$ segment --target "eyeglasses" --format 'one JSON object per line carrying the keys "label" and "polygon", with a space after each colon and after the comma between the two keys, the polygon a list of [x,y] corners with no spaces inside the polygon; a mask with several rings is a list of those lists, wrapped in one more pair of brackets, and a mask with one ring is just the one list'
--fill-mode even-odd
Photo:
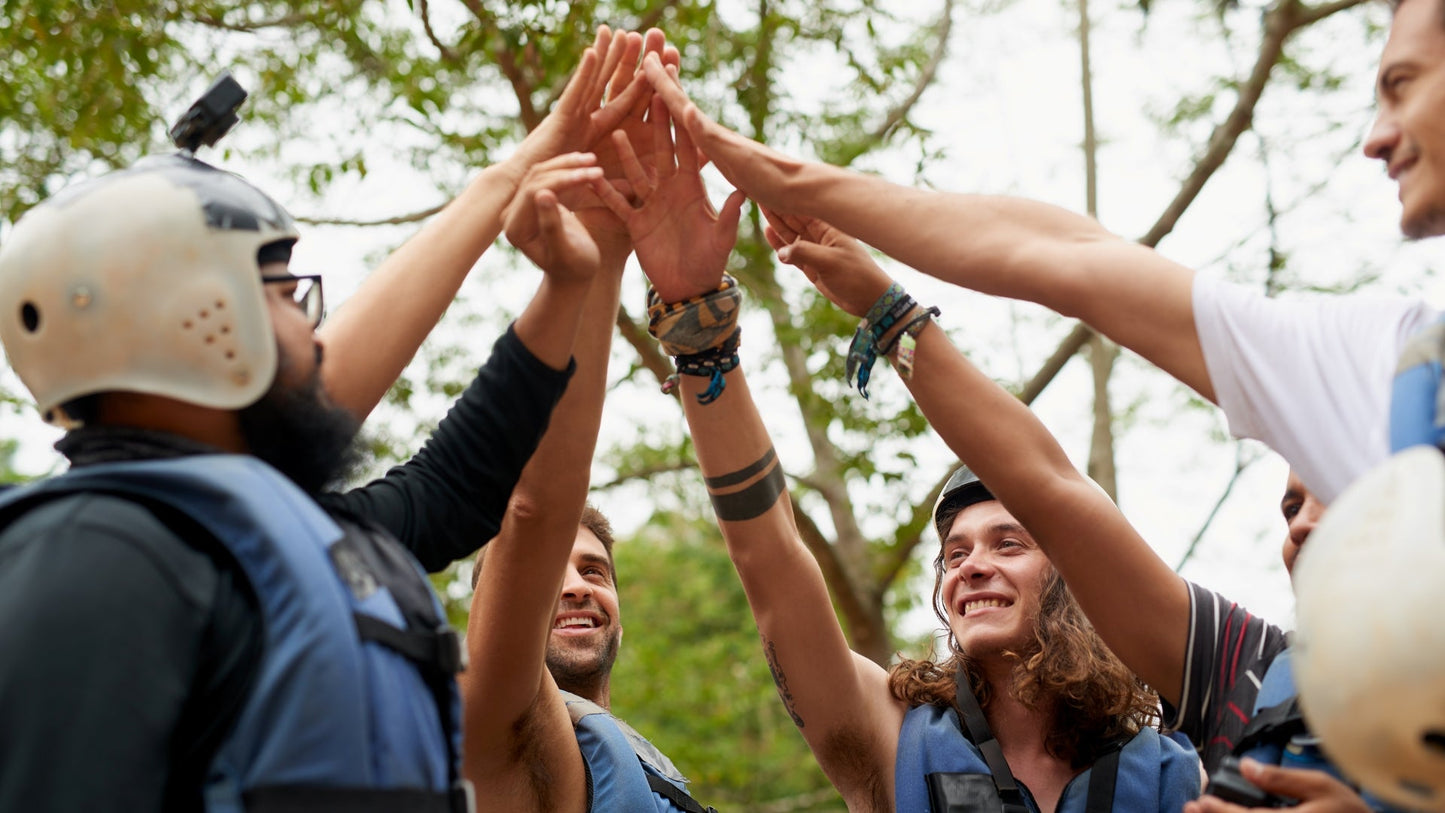
{"label": "eyeglasses", "polygon": [[291,275],[261,275],[262,284],[290,284],[295,286],[292,295],[293,301],[307,317],[313,329],[319,326],[324,317],[324,302],[321,275],[317,274],[303,275]]}

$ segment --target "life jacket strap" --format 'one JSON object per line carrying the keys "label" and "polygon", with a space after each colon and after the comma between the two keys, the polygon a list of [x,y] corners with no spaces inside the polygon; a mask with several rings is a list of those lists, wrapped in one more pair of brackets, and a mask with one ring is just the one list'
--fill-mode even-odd
{"label": "life jacket strap", "polygon": [[242,794],[246,813],[365,813],[392,813],[403,810],[409,813],[474,813],[474,800],[470,783],[459,783],[446,791],[433,791],[409,789],[330,788],[310,786],[273,786],[253,788]]}
{"label": "life jacket strap", "polygon": [[651,790],[666,799],[676,807],[688,813],[717,813],[716,809],[710,806],[706,807],[685,792],[666,780],[659,776],[646,772],[647,781]]}
{"label": "life jacket strap", "polygon": [[955,672],[955,684],[956,688],[954,709],[970,739],[980,751],[990,771],[992,780],[1002,803],[1003,813],[1027,813],[1027,807],[1003,753],[971,688],[961,662]]}
{"label": "life jacket strap", "polygon": [[449,628],[432,631],[404,630],[363,613],[353,613],[360,639],[373,641],[397,652],[422,667],[449,677],[466,668],[466,651],[457,632]]}

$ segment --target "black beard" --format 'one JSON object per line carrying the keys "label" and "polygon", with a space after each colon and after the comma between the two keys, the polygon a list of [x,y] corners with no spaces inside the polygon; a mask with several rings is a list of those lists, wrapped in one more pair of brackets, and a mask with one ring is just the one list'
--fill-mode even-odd
{"label": "black beard", "polygon": [[562,652],[554,649],[549,641],[546,657],[546,666],[559,689],[588,698],[597,696],[607,684],[620,646],[620,630],[613,629],[602,646],[587,653],[593,657],[582,660],[572,651]]}
{"label": "black beard", "polygon": [[[360,444],[357,440],[358,421],[347,411],[330,403],[325,396],[317,373],[303,386],[288,388],[275,384],[261,400],[238,412],[240,430],[250,453],[277,469],[309,495],[317,495],[329,486],[339,484],[358,467],[362,457]],[[287,366],[284,357],[278,365],[278,379]]]}

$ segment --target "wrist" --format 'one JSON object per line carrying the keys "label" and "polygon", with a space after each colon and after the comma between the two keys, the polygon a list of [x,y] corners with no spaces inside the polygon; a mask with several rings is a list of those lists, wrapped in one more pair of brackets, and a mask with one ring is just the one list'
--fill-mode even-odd
{"label": "wrist", "polygon": [[717,399],[726,386],[723,376],[737,367],[741,331],[737,323],[741,304],[741,294],[734,279],[724,274],[722,283],[714,289],[682,301],[666,302],[655,288],[650,288],[648,294],[649,333],[660,341],[663,351],[674,357],[677,372],[664,384],[663,391],[670,392],[677,384],[678,376],[704,377],[710,380],[707,388],[696,396],[699,403],[707,404]]}
{"label": "wrist", "polygon": [[[692,283],[686,280],[660,284],[653,284],[652,288],[661,302],[668,304],[681,303],[701,297],[718,290],[723,283],[731,278],[720,272],[717,276],[707,275],[715,282],[707,283]],[[664,275],[674,277],[679,275]]]}
{"label": "wrist", "polygon": [[871,368],[879,355],[890,358],[901,377],[907,380],[911,377],[917,337],[930,320],[939,314],[938,307],[923,308],[894,281],[865,313],[850,344],[845,365],[845,375],[849,385],[855,382],[860,393],[866,398]]}

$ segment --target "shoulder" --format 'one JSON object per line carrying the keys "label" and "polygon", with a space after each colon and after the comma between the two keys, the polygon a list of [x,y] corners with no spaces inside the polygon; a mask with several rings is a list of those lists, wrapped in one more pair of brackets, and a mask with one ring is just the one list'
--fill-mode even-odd
{"label": "shoulder", "polygon": [[23,582],[36,577],[55,588],[75,579],[69,591],[100,597],[109,594],[144,594],[159,584],[186,604],[205,604],[217,578],[218,564],[191,541],[184,540],[146,507],[117,496],[84,492],[56,497],[37,504],[9,522],[0,533],[0,558],[7,560],[3,581]]}
{"label": "shoulder", "polygon": [[[1285,631],[1256,615],[1237,602],[1193,582],[1188,582],[1191,600],[1191,623],[1193,636],[1214,642],[1216,646],[1237,649],[1246,639],[1270,641],[1270,646],[1260,648],[1267,651],[1267,657],[1271,660],[1284,647]],[[1263,658],[1266,652],[1260,651]]]}

